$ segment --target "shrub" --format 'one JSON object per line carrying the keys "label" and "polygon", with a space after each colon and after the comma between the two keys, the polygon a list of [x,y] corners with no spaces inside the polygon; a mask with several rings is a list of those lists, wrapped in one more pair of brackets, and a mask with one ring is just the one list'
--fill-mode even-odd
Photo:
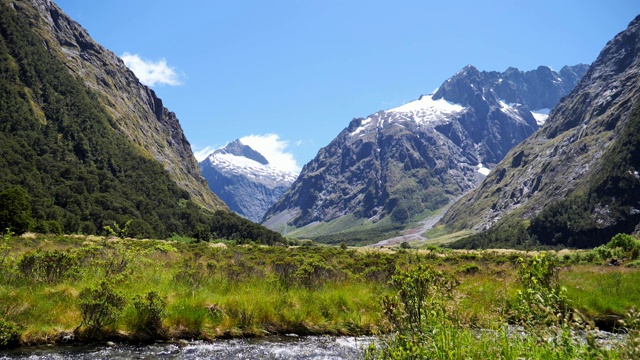
{"label": "shrub", "polygon": [[273,263],[272,268],[274,272],[278,278],[278,282],[283,288],[288,289],[294,284],[295,279],[294,275],[300,266],[298,261],[294,258],[295,259],[288,258],[284,258]]}
{"label": "shrub", "polygon": [[82,318],[82,321],[79,327],[86,326],[93,331],[97,331],[106,326],[114,324],[117,320],[122,311],[122,309],[126,302],[125,298],[117,291],[112,283],[105,280],[100,282],[97,288],[84,288],[80,293],[78,297],[79,306]]}
{"label": "shrub", "polygon": [[615,235],[607,245],[610,249],[621,248],[626,252],[630,252],[633,248],[640,247],[640,245],[636,239],[630,235],[622,233]]}
{"label": "shrub", "polygon": [[133,300],[133,305],[136,311],[137,316],[134,323],[134,329],[137,333],[153,337],[157,337],[159,335],[163,335],[164,331],[162,325],[162,321],[166,313],[166,301],[154,292],[149,292],[144,298],[138,295]]}
{"label": "shrub", "polygon": [[17,326],[12,322],[0,318],[0,349],[18,346],[20,338],[20,333]]}
{"label": "shrub", "polygon": [[461,272],[465,274],[473,274],[477,273],[480,269],[478,265],[475,263],[469,263],[471,264],[466,264],[462,266],[459,270]]}
{"label": "shrub", "polygon": [[[191,258],[184,258],[179,264],[176,272],[173,277],[174,281],[194,289],[199,288],[204,280],[206,275],[205,270],[203,265],[195,259]],[[228,270],[231,268],[229,266]]]}
{"label": "shrub", "polygon": [[294,276],[298,283],[303,286],[310,289],[317,289],[324,285],[327,281],[335,279],[336,273],[335,269],[312,259],[296,269]]}
{"label": "shrub", "polygon": [[544,253],[528,259],[519,259],[520,267],[518,272],[518,276],[523,289],[518,291],[515,301],[507,304],[509,319],[517,323],[528,325],[550,325],[557,324],[561,321],[561,316],[567,313],[567,304],[566,289],[560,287],[558,280],[558,269],[553,261]]}
{"label": "shrub", "polygon": [[48,284],[53,284],[58,283],[70,275],[75,268],[78,262],[76,258],[68,253],[55,250],[53,251],[40,251],[26,253],[20,260],[18,264],[18,269],[22,275],[37,282],[42,282]]}
{"label": "shrub", "polygon": [[419,265],[416,269],[405,271],[397,271],[391,281],[391,285],[397,292],[396,297],[388,297],[383,300],[383,308],[387,316],[395,325],[405,329],[420,330],[434,317],[441,317],[445,310],[445,300],[450,299],[454,289],[458,284],[457,280],[448,274],[435,270],[429,266]]}
{"label": "shrub", "polygon": [[45,222],[46,227],[48,235],[49,234],[61,235],[63,234],[63,230],[61,225],[58,221],[54,220],[50,220]]}

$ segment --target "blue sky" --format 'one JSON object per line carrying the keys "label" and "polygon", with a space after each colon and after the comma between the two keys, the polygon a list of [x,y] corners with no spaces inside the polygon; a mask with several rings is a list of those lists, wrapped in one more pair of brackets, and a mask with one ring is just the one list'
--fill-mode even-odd
{"label": "blue sky", "polygon": [[203,1],[133,0],[56,0],[59,6],[86,29],[94,39],[123,58],[162,98],[166,107],[175,112],[195,153],[216,148],[243,137],[281,167],[297,169],[313,158],[321,147],[325,146],[355,117],[364,117],[379,110],[395,107],[429,93],[468,63],[482,70],[504,71],[510,65],[526,71],[545,64],[557,70],[564,65],[593,62],[606,43],[640,13],[640,0],[596,1],[581,0],[495,1],[269,0]]}

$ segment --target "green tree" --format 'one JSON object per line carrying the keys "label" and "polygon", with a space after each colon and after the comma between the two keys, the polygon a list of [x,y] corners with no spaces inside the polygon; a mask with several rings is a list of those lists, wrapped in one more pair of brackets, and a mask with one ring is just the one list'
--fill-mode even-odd
{"label": "green tree", "polygon": [[12,187],[0,193],[0,232],[8,229],[19,235],[27,231],[31,218],[31,211],[28,199],[28,195],[21,187]]}

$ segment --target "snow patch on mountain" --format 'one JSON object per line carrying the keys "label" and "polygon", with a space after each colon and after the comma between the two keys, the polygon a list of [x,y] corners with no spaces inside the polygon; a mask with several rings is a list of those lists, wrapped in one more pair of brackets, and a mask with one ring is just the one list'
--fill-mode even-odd
{"label": "snow patch on mountain", "polygon": [[403,113],[409,115],[415,121],[418,123],[424,123],[442,120],[447,120],[452,116],[457,114],[465,110],[463,106],[449,102],[443,99],[433,100],[432,95],[422,95],[419,99],[400,106],[386,111],[388,113]]}
{"label": "snow patch on mountain", "polygon": [[243,175],[258,183],[271,182],[291,183],[296,180],[297,174],[275,168],[269,164],[262,164],[254,160],[241,156],[225,153],[218,152],[210,155],[207,159],[211,164],[215,166],[221,171],[229,174],[238,175]]}
{"label": "snow patch on mountain", "polygon": [[477,166],[477,172],[478,172],[483,175],[486,176],[490,173],[490,169],[487,168],[481,163],[480,162]]}
{"label": "snow patch on mountain", "polygon": [[357,129],[350,133],[350,136],[354,136],[364,132],[366,129],[367,125],[371,123],[372,119],[370,117],[362,121],[361,124]]}
{"label": "snow patch on mountain", "polygon": [[517,107],[521,105],[516,103],[511,103],[507,104],[504,100],[499,100],[500,108],[501,111],[507,115],[511,117],[520,121],[525,122],[525,121],[520,114],[517,108]]}
{"label": "snow patch on mountain", "polygon": [[539,109],[531,111],[532,114],[538,125],[541,126],[545,123],[548,117],[549,117],[550,109],[546,108],[542,108],[544,109]]}

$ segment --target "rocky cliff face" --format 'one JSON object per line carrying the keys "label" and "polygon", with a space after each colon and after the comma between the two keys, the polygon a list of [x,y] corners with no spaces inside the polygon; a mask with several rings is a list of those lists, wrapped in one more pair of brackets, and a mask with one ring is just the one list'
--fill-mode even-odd
{"label": "rocky cliff face", "polygon": [[346,215],[377,221],[390,216],[394,222],[401,223],[426,210],[435,210],[446,204],[450,198],[458,196],[474,188],[497,162],[501,160],[511,148],[530,136],[546,118],[545,113],[571,88],[587,68],[583,64],[573,67],[566,67],[559,73],[545,67],[524,73],[512,68],[503,73],[479,71],[472,66],[467,66],[446,82],[432,95],[426,95],[417,100],[396,108],[378,112],[367,117],[354,119],[329,145],[319,151],[314,160],[304,166],[301,174],[289,190],[266,214],[264,224],[275,229],[285,224],[300,227],[317,222],[328,222]]}
{"label": "rocky cliff face", "polygon": [[176,115],[163,106],[162,100],[157,97],[153,90],[140,83],[134,74],[128,69],[120,58],[94,41],[80,25],[71,19],[50,0],[21,0],[13,2],[13,7],[18,11],[26,13],[30,20],[31,26],[43,39],[50,52],[60,57],[74,76],[80,79],[98,95],[98,99],[115,120],[122,133],[147,156],[161,162],[172,178],[181,188],[189,192],[193,199],[200,204],[212,210],[227,208],[209,189],[200,173],[189,143],[185,137]]}
{"label": "rocky cliff face", "polygon": [[277,169],[271,166],[264,156],[239,140],[236,140],[223,148],[216,151],[199,163],[200,168],[212,191],[226,203],[231,210],[255,222],[260,222],[268,208],[274,204],[289,188],[295,179],[296,174]]}
{"label": "rocky cliff face", "polygon": [[[638,116],[632,116],[640,101],[640,16],[630,24],[628,29],[609,42],[572,92],[554,108],[548,120],[538,132],[510,152],[495,168],[479,187],[452,206],[443,219],[443,223],[453,229],[470,228],[477,230],[486,230],[497,224],[527,219],[532,220],[529,235],[536,236],[538,241],[567,243],[568,238],[557,237],[547,231],[558,225],[556,235],[564,231],[573,239],[573,245],[580,245],[601,234],[604,242],[611,231],[633,231],[640,212],[640,198],[636,195],[640,186],[638,150]],[[563,218],[563,224],[543,225],[542,221],[549,221],[552,211],[556,211],[555,218]],[[581,216],[571,222],[568,218],[575,215],[578,208]]]}

